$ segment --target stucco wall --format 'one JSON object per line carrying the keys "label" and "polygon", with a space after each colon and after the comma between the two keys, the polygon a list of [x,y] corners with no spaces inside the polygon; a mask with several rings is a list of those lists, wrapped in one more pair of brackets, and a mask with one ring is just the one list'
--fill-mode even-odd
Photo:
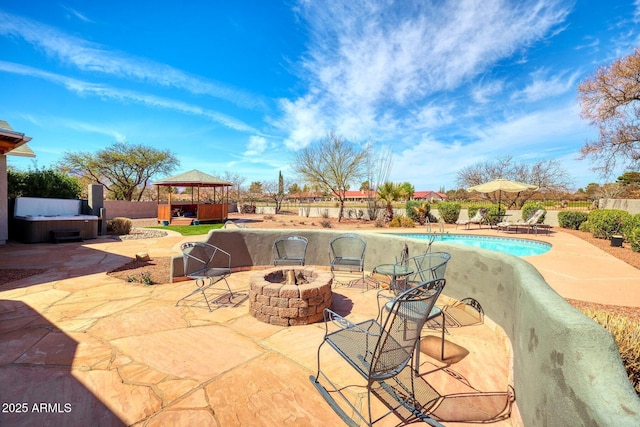
{"label": "stucco wall", "polygon": [[617,209],[624,210],[634,215],[640,213],[640,199],[600,199],[598,205],[600,209]]}
{"label": "stucco wall", "polygon": [[104,200],[104,206],[107,219],[112,219],[118,217],[123,217],[132,219],[141,218],[156,218],[158,214],[158,203],[154,201],[144,202],[134,202],[114,200]]}
{"label": "stucco wall", "polygon": [[[446,271],[447,284],[444,293],[455,298],[473,297],[481,303],[487,316],[501,326],[510,338],[514,354],[513,370],[517,404],[525,426],[635,426],[640,418],[640,401],[630,385],[613,339],[610,334],[569,304],[548,286],[540,274],[527,262],[509,255],[468,247],[443,243],[433,243],[433,251],[449,251],[452,256]],[[276,237],[289,233],[277,230],[230,229],[213,231],[207,237],[208,241],[231,253],[234,267],[271,264],[271,246]],[[404,243],[408,243],[411,255],[419,254],[427,248],[423,241],[376,233],[360,233],[368,240],[364,267],[370,271],[375,265],[391,262],[400,252]],[[296,234],[307,237],[310,243],[307,254],[307,265],[328,265],[328,241],[340,233],[333,231],[301,231]],[[182,259],[176,256],[172,268],[172,277],[182,276]]]}

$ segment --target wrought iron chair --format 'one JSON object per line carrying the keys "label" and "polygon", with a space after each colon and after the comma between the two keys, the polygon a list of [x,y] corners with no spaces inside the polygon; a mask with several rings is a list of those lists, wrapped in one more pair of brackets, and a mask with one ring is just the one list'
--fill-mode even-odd
{"label": "wrought iron chair", "polygon": [[[450,253],[442,252],[429,252],[406,259],[403,264],[398,263],[396,268],[401,269],[405,266],[413,268],[413,273],[399,280],[394,280],[391,289],[397,295],[406,290],[422,282],[431,280],[444,278],[447,264],[451,257]],[[441,316],[440,324],[441,330],[441,360],[444,360],[445,330],[446,332],[445,319],[445,315],[443,311],[440,307],[434,305],[427,319],[429,322]],[[416,359],[416,370],[419,363],[419,353]]]}
{"label": "wrought iron chair", "polygon": [[365,284],[364,273],[364,261],[366,249],[366,241],[361,237],[352,233],[347,233],[338,236],[332,239],[329,244],[330,269],[334,280],[336,282],[335,271],[346,271],[350,273],[360,273],[362,277],[362,283]]}
{"label": "wrought iron chair", "polygon": [[[201,291],[210,312],[212,310],[205,291],[217,283],[223,280],[226,285],[229,295],[229,301],[234,297],[226,278],[231,274],[231,257],[229,253],[213,245],[203,242],[189,242],[181,244],[181,249],[183,254],[184,270],[185,276],[191,279],[195,279],[197,288],[192,292],[176,302],[177,307],[179,302]],[[208,284],[204,283],[208,280]]]}
{"label": "wrought iron chair", "polygon": [[[418,393],[414,386],[416,373],[411,363],[417,350],[422,328],[445,284],[445,279],[437,279],[424,282],[402,293],[389,301],[377,302],[380,308],[378,317],[355,324],[329,309],[324,309],[325,325],[325,336],[318,349],[317,374],[309,378],[328,403],[348,425],[359,425],[362,420],[370,426],[393,412],[414,417],[435,426],[441,425],[426,414],[439,396],[433,389],[428,390],[425,395]],[[366,382],[367,408],[361,411],[347,396],[344,391],[351,386],[336,385],[329,378],[325,370],[338,369],[333,362],[323,371],[321,361],[321,349],[325,343],[335,350],[349,365],[359,373]],[[379,398],[388,409],[381,415],[372,411],[371,393]],[[341,398],[342,405],[337,403],[332,394]],[[355,420],[346,414],[351,411],[357,416]],[[379,291],[379,296],[386,291]]]}
{"label": "wrought iron chair", "polygon": [[308,244],[308,239],[300,236],[288,236],[279,238],[274,242],[272,250],[273,256],[273,262],[274,266],[283,265],[304,265],[307,246]]}

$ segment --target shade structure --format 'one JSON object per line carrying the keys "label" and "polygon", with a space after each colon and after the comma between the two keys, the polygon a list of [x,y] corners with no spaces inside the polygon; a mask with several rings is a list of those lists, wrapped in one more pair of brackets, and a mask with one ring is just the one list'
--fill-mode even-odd
{"label": "shade structure", "polygon": [[498,212],[500,212],[501,196],[502,191],[513,193],[517,193],[528,190],[536,191],[539,187],[535,185],[514,181],[503,179],[498,179],[474,186],[468,188],[468,191],[473,191],[481,193],[491,193],[499,190],[498,208]]}

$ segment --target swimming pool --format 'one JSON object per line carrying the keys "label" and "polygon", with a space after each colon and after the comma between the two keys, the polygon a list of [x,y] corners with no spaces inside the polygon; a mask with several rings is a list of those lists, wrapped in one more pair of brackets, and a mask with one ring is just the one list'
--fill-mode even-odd
{"label": "swimming pool", "polygon": [[[435,241],[454,243],[496,251],[509,254],[520,257],[539,255],[546,253],[551,249],[552,245],[548,243],[522,239],[486,236],[480,235],[448,234],[433,234]],[[394,234],[401,236],[425,240],[427,240],[433,235],[425,234],[406,234]]]}

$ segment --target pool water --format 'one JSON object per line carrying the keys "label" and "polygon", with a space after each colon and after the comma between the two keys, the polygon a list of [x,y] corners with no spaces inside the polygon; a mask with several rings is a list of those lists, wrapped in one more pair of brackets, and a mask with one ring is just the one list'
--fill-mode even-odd
{"label": "pool water", "polygon": [[[509,254],[520,257],[532,256],[544,254],[550,250],[552,245],[548,243],[522,239],[497,237],[476,235],[450,234],[434,234],[436,241],[460,244],[470,246],[496,251]],[[424,234],[395,234],[401,236],[425,240],[429,240],[432,235]]]}

